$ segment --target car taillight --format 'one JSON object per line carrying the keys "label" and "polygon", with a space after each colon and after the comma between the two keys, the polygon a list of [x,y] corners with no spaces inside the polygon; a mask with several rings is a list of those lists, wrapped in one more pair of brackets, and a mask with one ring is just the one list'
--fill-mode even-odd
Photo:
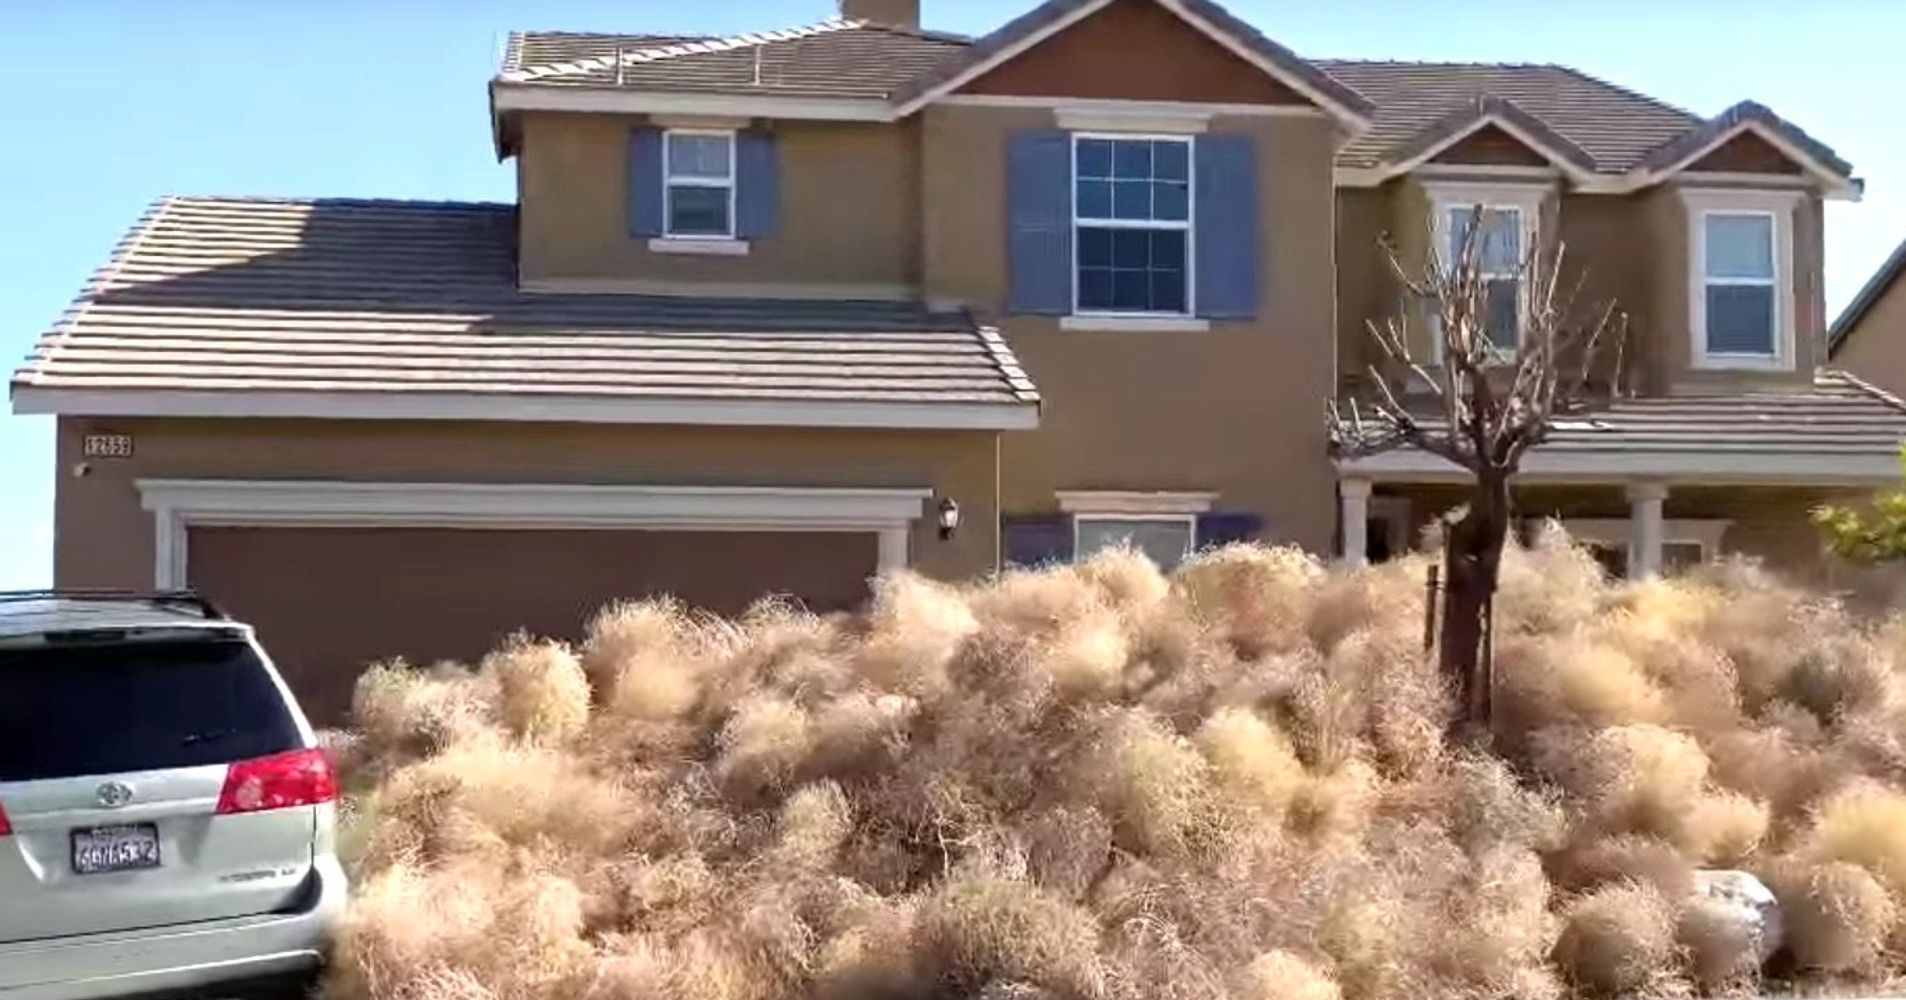
{"label": "car taillight", "polygon": [[335,776],[320,750],[306,749],[234,763],[230,766],[216,809],[220,815],[257,812],[320,804],[334,800],[338,792]]}

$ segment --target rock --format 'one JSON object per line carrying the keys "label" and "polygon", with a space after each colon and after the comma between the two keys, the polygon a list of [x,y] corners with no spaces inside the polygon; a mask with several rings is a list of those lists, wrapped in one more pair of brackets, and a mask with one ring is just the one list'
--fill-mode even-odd
{"label": "rock", "polygon": [[1770,889],[1751,873],[1737,870],[1703,870],[1696,873],[1695,889],[1687,904],[1691,907],[1698,905],[1706,913],[1736,922],[1743,933],[1753,939],[1758,960],[1764,964],[1781,946],[1785,934],[1777,901]]}

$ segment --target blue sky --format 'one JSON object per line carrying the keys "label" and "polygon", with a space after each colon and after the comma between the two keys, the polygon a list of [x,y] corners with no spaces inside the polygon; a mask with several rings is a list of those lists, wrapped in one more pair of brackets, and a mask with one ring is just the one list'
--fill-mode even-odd
{"label": "blue sky", "polygon": [[[800,24],[831,15],[834,0],[181,0],[162,4],[144,0],[0,0],[0,37],[7,40],[0,85],[8,100],[9,154],[0,160],[0,354],[9,362],[24,356],[147,203],[166,193],[383,196],[449,199],[509,199],[512,175],[490,153],[484,86],[510,28],[719,32]],[[1897,41],[1906,35],[1906,2],[1866,0],[1229,0],[1232,9],[1303,55],[1566,63],[1710,116],[1743,97],[1759,99],[1837,149],[1869,181],[1866,201],[1828,209],[1828,311],[1835,314],[1906,232],[1906,119],[1888,102],[1906,75]],[[49,583],[53,470],[50,419],[0,417],[0,588]],[[1033,0],[925,0],[928,26],[982,34]]]}

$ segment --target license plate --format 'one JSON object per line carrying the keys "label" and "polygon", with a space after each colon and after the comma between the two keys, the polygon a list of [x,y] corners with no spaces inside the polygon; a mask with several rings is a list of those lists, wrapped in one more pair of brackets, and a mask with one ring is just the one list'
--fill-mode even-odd
{"label": "license plate", "polygon": [[150,823],[72,830],[72,866],[76,874],[87,875],[155,868],[160,865],[159,841],[156,826]]}

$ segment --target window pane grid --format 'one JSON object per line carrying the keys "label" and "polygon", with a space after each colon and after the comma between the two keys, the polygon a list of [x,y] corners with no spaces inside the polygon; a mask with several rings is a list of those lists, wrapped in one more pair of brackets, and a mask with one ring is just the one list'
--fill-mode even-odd
{"label": "window pane grid", "polygon": [[733,233],[733,204],[735,164],[734,136],[730,133],[671,132],[665,133],[666,232],[672,236],[711,237],[731,237]]}
{"label": "window pane grid", "polygon": [[1077,137],[1074,147],[1075,308],[1082,312],[1133,313],[1183,315],[1189,312],[1189,274],[1191,215],[1190,143],[1184,139]]}
{"label": "window pane grid", "polygon": [[1764,213],[1709,212],[1702,219],[1705,349],[1710,356],[1768,358],[1777,357],[1778,301],[1774,218]]}

